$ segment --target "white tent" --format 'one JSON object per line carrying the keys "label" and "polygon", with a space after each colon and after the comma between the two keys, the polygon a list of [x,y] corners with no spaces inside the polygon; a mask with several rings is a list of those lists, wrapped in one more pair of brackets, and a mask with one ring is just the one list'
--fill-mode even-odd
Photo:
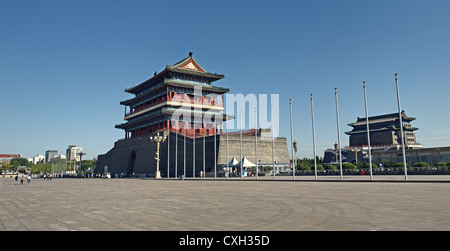
{"label": "white tent", "polygon": [[245,156],[243,159],[241,159],[243,160],[236,165],[240,167],[241,166],[241,162],[242,162],[242,167],[255,167],[256,165],[248,160]]}
{"label": "white tent", "polygon": [[[233,157],[233,158],[228,164],[229,167],[235,167],[240,166],[239,163],[235,157]],[[226,166],[226,165],[227,164],[223,165]]]}

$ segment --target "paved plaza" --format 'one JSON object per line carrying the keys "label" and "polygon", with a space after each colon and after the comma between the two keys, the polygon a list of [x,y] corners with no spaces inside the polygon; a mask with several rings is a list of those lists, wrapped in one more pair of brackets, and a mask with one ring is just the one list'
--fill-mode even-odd
{"label": "paved plaza", "polygon": [[374,182],[367,182],[368,176],[345,177],[343,181],[339,181],[339,177],[319,177],[319,182],[314,181],[314,177],[297,177],[294,182],[291,177],[261,178],[257,181],[253,178],[235,179],[158,180],[137,178],[129,179],[55,179],[49,180],[33,179],[30,184],[14,185],[14,178],[0,178],[0,231],[28,230],[73,231],[94,230],[190,230],[194,231],[201,230],[271,231],[276,230],[380,230],[450,230],[450,176],[415,176],[411,175],[406,183],[401,176],[376,177]]}

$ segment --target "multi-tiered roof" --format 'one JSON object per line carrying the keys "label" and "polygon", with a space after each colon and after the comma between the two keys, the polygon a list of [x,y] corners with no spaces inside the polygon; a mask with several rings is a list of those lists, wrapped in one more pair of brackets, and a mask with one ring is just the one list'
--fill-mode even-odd
{"label": "multi-tiered roof", "polygon": [[[374,116],[368,118],[369,126],[369,131],[371,135],[371,145],[386,145],[399,144],[400,132],[400,121],[398,112],[389,114]],[[344,133],[350,136],[350,146],[367,145],[367,131],[366,118],[358,118],[356,122],[348,124],[350,126],[354,128],[350,131]],[[407,116],[403,110],[401,113],[405,137],[407,141],[406,144],[416,144],[414,131],[418,130],[418,128],[412,126],[410,122],[415,120],[415,118]]]}
{"label": "multi-tiered roof", "polygon": [[[125,138],[129,138],[146,135],[163,130],[170,130],[176,132],[185,133],[189,136],[194,135],[198,136],[211,134],[215,130],[216,126],[215,120],[219,117],[223,121],[233,117],[223,115],[223,94],[230,91],[228,89],[212,85],[213,82],[224,78],[224,75],[208,72],[201,67],[189,52],[189,56],[173,65],[167,65],[164,70],[159,73],[155,72],[154,76],[138,85],[127,89],[124,91],[136,96],[128,100],[123,101],[119,104],[127,106],[124,119],[128,121],[115,127],[126,131]],[[175,119],[171,116],[178,111],[183,111],[183,114],[188,114],[190,118]],[[203,118],[206,114],[208,118],[212,118],[209,123],[205,121],[191,118]],[[217,95],[222,95],[222,104],[218,103]],[[193,128],[194,123],[196,129]]]}
{"label": "multi-tiered roof", "polygon": [[[400,122],[398,113],[389,114],[374,116],[368,118],[369,122],[369,128],[370,132],[381,131],[400,131]],[[348,124],[349,126],[353,127],[353,131],[345,132],[349,135],[361,133],[367,133],[366,118],[360,118],[358,117],[356,122]],[[409,126],[411,121],[415,120],[415,118],[406,116],[406,114],[402,110],[402,121],[404,124],[404,129],[410,131],[414,131],[419,129],[414,127]]]}

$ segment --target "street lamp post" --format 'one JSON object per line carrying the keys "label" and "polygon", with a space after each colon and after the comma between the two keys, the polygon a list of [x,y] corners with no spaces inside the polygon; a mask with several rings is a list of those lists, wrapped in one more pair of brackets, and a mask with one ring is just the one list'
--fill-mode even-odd
{"label": "street lamp post", "polygon": [[157,179],[161,179],[161,177],[159,169],[159,163],[160,159],[159,157],[160,143],[164,143],[166,139],[166,136],[160,136],[158,132],[156,137],[150,137],[150,140],[157,143],[157,147],[156,156],[155,158],[157,162],[157,168],[155,178]]}
{"label": "street lamp post", "polygon": [[78,154],[80,158],[80,166],[79,169],[81,174],[82,168],[81,170],[82,156],[86,155],[86,153],[80,152]]}

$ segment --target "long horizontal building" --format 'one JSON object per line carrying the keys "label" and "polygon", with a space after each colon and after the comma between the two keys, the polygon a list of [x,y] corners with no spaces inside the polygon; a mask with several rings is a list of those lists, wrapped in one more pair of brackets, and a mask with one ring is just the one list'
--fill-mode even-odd
{"label": "long horizontal building", "polygon": [[19,158],[22,156],[19,154],[0,154],[0,162],[4,162],[2,161],[9,162],[11,159],[15,158]]}

